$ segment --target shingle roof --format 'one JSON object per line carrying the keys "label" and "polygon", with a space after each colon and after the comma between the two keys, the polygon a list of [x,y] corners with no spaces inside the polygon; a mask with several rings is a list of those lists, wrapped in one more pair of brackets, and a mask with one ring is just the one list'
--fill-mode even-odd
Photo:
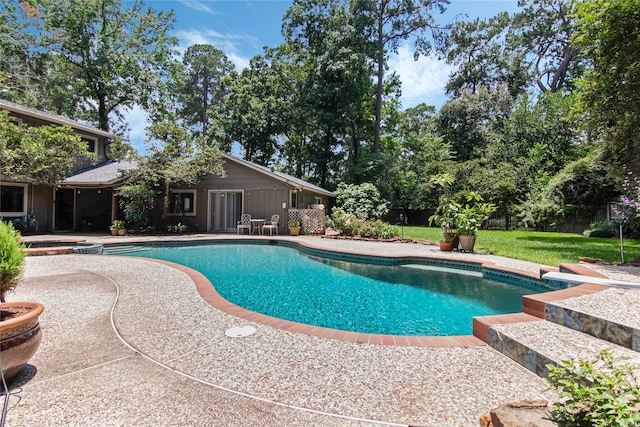
{"label": "shingle roof", "polygon": [[116,135],[110,133],[82,123],[75,121],[63,116],[54,114],[18,104],[2,99],[0,99],[0,108],[8,111],[25,115],[38,118],[45,121],[56,124],[69,126],[78,131],[82,131],[91,133],[95,135],[103,136],[110,139],[115,139]]}
{"label": "shingle roof", "polygon": [[272,171],[270,168],[256,164],[229,154],[224,154],[222,158],[238,163],[276,179],[280,181],[284,182],[297,188],[307,190],[326,195],[331,197],[335,197],[335,194],[327,190],[296,177],[277,171]]}
{"label": "shingle roof", "polygon": [[85,185],[112,185],[118,182],[122,177],[122,172],[127,172],[137,168],[137,163],[129,161],[112,161],[108,163],[99,165],[88,170],[82,171],[67,178],[62,181],[62,184]]}

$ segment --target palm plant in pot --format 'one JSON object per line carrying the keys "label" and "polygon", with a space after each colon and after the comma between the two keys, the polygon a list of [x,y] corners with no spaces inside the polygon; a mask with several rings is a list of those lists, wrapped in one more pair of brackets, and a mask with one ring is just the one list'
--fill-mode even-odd
{"label": "palm plant in pot", "polygon": [[459,234],[461,250],[468,252],[472,252],[475,245],[477,231],[484,221],[488,219],[491,213],[495,212],[497,208],[493,203],[485,203],[481,195],[476,192],[469,192],[466,196],[467,203],[456,212],[456,218],[457,230]]}
{"label": "palm plant in pot", "polygon": [[35,353],[41,341],[42,335],[38,317],[43,312],[44,308],[41,304],[33,302],[6,302],[5,298],[7,293],[15,289],[21,277],[26,253],[24,244],[20,243],[20,235],[14,228],[12,224],[0,221],[0,357],[2,374],[7,381],[14,377]]}

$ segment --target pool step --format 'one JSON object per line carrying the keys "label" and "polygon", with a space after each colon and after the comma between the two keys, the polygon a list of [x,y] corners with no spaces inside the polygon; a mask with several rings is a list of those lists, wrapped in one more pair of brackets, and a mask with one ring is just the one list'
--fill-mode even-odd
{"label": "pool step", "polygon": [[627,289],[619,289],[590,284],[586,284],[561,290],[523,297],[523,313],[477,317],[473,319],[473,335],[542,377],[548,374],[547,364],[559,364],[562,360],[575,359],[593,359],[601,349],[612,348],[615,356],[631,358],[630,362],[640,364],[640,317],[629,320],[629,315],[611,309],[610,301],[614,300],[623,307],[640,307],[640,291]]}
{"label": "pool step", "polygon": [[[629,307],[640,307],[640,291],[636,290],[616,288],[606,288],[597,293],[585,293],[580,300],[549,298],[546,294],[527,296],[524,304],[529,307],[529,313],[540,315],[546,320],[590,335],[636,351],[640,351],[640,316],[635,314],[636,310],[629,311]],[[606,301],[614,301],[622,308],[618,311]],[[586,291],[597,289],[596,285],[592,287]],[[546,298],[546,302],[540,300]]]}
{"label": "pool step", "polygon": [[526,368],[542,377],[546,377],[548,373],[547,364],[558,365],[563,361],[572,359],[589,360],[595,359],[599,352],[604,349],[611,349],[615,357],[629,358],[624,363],[640,364],[640,353],[634,351],[549,321],[538,319],[538,320],[510,323],[497,323],[488,328],[487,341],[489,345],[517,362]]}
{"label": "pool step", "polygon": [[117,255],[125,253],[138,252],[146,250],[147,249],[139,246],[125,245],[118,245],[116,246],[104,246],[103,254],[110,255]]}

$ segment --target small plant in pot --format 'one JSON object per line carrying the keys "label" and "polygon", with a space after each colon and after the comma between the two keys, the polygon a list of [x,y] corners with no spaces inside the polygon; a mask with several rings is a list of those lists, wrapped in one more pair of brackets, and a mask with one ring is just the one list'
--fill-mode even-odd
{"label": "small plant in pot", "polygon": [[449,199],[444,199],[442,203],[438,207],[435,213],[429,219],[429,225],[435,224],[435,225],[443,229],[443,236],[442,243],[450,242],[453,249],[457,249],[458,245],[457,214],[461,207],[459,203]]}
{"label": "small plant in pot", "polygon": [[296,236],[298,236],[300,232],[301,227],[300,226],[300,222],[297,220],[292,220],[288,222],[288,226],[290,234]]}
{"label": "small plant in pot", "polygon": [[466,252],[472,252],[475,245],[477,231],[484,221],[488,219],[491,213],[495,212],[497,208],[493,203],[485,203],[481,195],[476,192],[469,192],[466,196],[467,203],[458,210],[456,214],[456,219],[457,229],[459,236],[461,249]]}
{"label": "small plant in pot", "polygon": [[125,222],[122,220],[113,220],[111,227],[110,225],[111,234],[114,236],[118,235],[119,230],[124,230],[125,228]]}
{"label": "small plant in pot", "polygon": [[33,302],[5,302],[6,294],[14,290],[18,284],[22,274],[26,253],[24,244],[20,243],[20,234],[14,228],[12,224],[0,221],[0,358],[2,362],[2,374],[7,381],[13,378],[35,353],[42,339],[42,334],[38,318],[45,308],[41,304]]}

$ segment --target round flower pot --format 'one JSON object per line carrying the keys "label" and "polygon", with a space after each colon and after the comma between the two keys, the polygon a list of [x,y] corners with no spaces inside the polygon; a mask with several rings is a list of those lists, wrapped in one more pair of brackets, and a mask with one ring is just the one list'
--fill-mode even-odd
{"label": "round flower pot", "polygon": [[111,235],[113,236],[117,236],[119,231],[117,228],[111,228]]}
{"label": "round flower pot", "polygon": [[2,371],[7,381],[12,379],[27,363],[35,353],[41,342],[42,334],[38,318],[45,308],[41,304],[33,302],[13,302],[0,304],[0,358],[2,362]]}
{"label": "round flower pot", "polygon": [[477,236],[475,235],[461,235],[459,236],[460,242],[460,247],[462,251],[467,252],[473,252],[473,250]]}
{"label": "round flower pot", "polygon": [[290,227],[289,230],[290,234],[294,236],[298,236],[300,232],[301,227]]}
{"label": "round flower pot", "polygon": [[451,242],[439,242],[439,246],[441,251],[452,251],[453,249],[453,243]]}

